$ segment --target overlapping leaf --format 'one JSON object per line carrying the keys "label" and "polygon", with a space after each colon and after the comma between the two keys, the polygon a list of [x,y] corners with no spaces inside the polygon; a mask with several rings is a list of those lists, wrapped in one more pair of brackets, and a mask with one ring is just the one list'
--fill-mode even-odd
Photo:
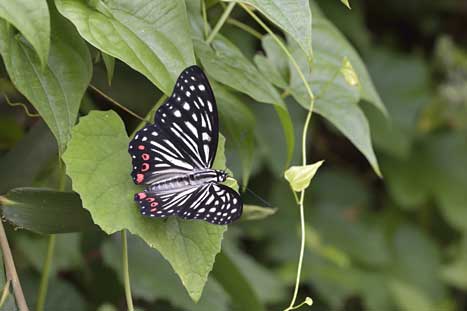
{"label": "overlapping leaf", "polygon": [[228,1],[234,1],[248,4],[254,7],[264,14],[267,18],[278,26],[292,37],[300,46],[306,55],[308,60],[311,62],[313,55],[311,41],[312,43],[312,13],[310,9],[309,0],[294,0],[290,1],[272,0],[225,0]]}
{"label": "overlapping leaf", "polygon": [[33,1],[27,0],[16,0],[14,1],[2,1],[0,4],[0,18],[2,18],[19,30],[23,36],[27,39],[34,49],[38,56],[41,65],[44,66],[47,64],[50,45],[50,16],[46,0],[37,0]]}
{"label": "overlapping leaf", "polygon": [[117,0],[98,2],[95,8],[88,6],[85,2],[74,0],[56,0],[59,12],[72,21],[83,38],[96,47],[107,54],[121,60],[144,75],[166,94],[170,94],[176,78],[183,69],[194,63],[193,47],[191,41],[185,5],[184,0],[165,1],[161,0],[153,1],[149,0],[127,1]]}
{"label": "overlapping leaf", "polygon": [[[189,294],[193,300],[197,301],[200,297],[209,272],[212,268],[216,254],[220,251],[222,236],[227,226],[216,226],[200,221],[186,221],[173,217],[166,220],[146,218],[142,216],[133,200],[134,193],[139,192],[142,188],[134,185],[130,177],[131,165],[131,160],[127,152],[129,139],[126,134],[123,123],[115,112],[91,112],[87,117],[83,117],[73,131],[73,136],[68,149],[64,156],[64,160],[67,166],[67,172],[73,181],[73,189],[79,193],[84,207],[89,210],[94,221],[98,225],[108,234],[121,230],[126,229],[139,236],[148,244],[159,251],[169,262],[180,277]],[[225,159],[223,149],[225,139],[221,138],[214,166],[218,168],[225,168]]]}
{"label": "overlapping leaf", "polygon": [[78,111],[81,100],[90,80],[92,71],[89,52],[84,42],[79,36],[73,26],[55,12],[52,16],[52,24],[53,28],[48,66],[43,68],[37,55],[30,45],[21,37],[16,36],[12,28],[7,25],[5,21],[0,21],[0,52],[11,80],[19,91],[31,102],[46,122],[57,140],[60,152],[64,151],[70,136],[71,129],[75,124]]}
{"label": "overlapping leaf", "polygon": [[289,162],[293,154],[294,142],[293,128],[291,119],[287,109],[278,92],[246,57],[242,53],[235,45],[222,36],[218,35],[212,43],[214,48],[199,40],[194,40],[197,56],[199,57],[209,76],[220,82],[248,95],[259,102],[272,104],[276,110],[282,125],[287,145],[287,161]]}

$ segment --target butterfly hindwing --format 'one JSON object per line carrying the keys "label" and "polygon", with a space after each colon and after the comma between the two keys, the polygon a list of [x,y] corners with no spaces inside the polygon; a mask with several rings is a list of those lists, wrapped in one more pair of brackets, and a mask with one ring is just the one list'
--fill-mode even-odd
{"label": "butterfly hindwing", "polygon": [[190,204],[186,204],[178,212],[179,216],[186,219],[201,219],[211,223],[221,225],[228,224],[236,220],[241,216],[243,206],[242,201],[238,193],[231,188],[221,184],[209,183],[200,188],[195,200],[190,201]]}

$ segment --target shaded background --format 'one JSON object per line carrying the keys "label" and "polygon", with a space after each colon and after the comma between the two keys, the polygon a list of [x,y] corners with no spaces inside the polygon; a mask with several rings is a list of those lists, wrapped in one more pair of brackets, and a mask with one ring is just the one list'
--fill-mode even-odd
{"label": "shaded background", "polygon": [[[373,142],[384,178],[379,180],[361,154],[335,128],[318,116],[313,116],[309,153],[312,160],[327,160],[313,181],[306,201],[307,243],[300,295],[313,297],[313,310],[464,310],[467,306],[467,56],[467,3],[463,1],[413,1],[351,1],[352,8],[350,12],[338,1],[323,0],[318,2],[326,15],[347,37],[360,53],[389,112],[390,120],[385,120],[370,104],[360,103],[370,122]],[[136,305],[145,310],[241,310],[238,301],[251,299],[253,294],[271,310],[277,310],[288,304],[294,280],[299,247],[298,212],[287,184],[282,177],[283,145],[274,138],[283,134],[273,110],[260,105],[253,105],[257,120],[255,162],[249,187],[280,211],[264,220],[230,226],[222,248],[233,262],[219,259],[198,306],[192,303],[178,278],[163,259],[135,236],[130,239],[130,270]],[[120,242],[112,237],[94,232],[58,235],[46,310],[123,310],[125,305],[120,270]],[[54,186],[57,181],[55,141],[38,117],[28,117],[22,108],[8,106],[2,96],[0,100],[0,194],[14,185]],[[161,94],[144,78],[118,61],[112,86],[108,87],[103,62],[96,62],[93,83],[140,115],[144,115]],[[46,238],[23,231],[10,231],[9,235],[20,276],[29,304],[33,304],[47,243]],[[256,39],[227,24],[221,32],[229,35],[249,58],[262,48]],[[94,92],[88,91],[81,109],[82,116],[92,109],[116,109]],[[14,89],[1,68],[0,90],[8,94],[12,102],[26,102]],[[288,98],[288,104],[298,134],[303,125],[305,110]],[[228,164],[238,176],[242,170],[227,137]],[[238,290],[236,294],[227,293],[222,277],[223,272]],[[119,110],[131,130],[139,121]],[[233,16],[258,28],[238,9]],[[217,20],[223,8],[209,10],[211,20]],[[253,204],[263,204],[247,193],[244,200]]]}

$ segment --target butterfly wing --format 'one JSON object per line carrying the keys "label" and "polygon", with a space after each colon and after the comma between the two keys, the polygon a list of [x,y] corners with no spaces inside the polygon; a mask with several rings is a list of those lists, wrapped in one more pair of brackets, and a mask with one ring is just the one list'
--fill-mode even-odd
{"label": "butterfly wing", "polygon": [[130,142],[128,150],[132,158],[133,169],[131,174],[134,182],[137,184],[149,184],[160,179],[188,173],[194,169],[195,163],[189,161],[179,148],[172,143],[170,136],[166,135],[159,125],[155,124],[146,127],[138,131]]}
{"label": "butterfly wing", "polygon": [[213,224],[223,225],[228,224],[238,219],[242,215],[243,204],[239,194],[230,187],[220,184],[209,183],[199,188],[196,199],[186,204],[179,210],[177,214],[184,219],[201,219]]}
{"label": "butterfly wing", "polygon": [[162,194],[152,194],[145,191],[135,195],[135,199],[141,207],[141,213],[146,216],[153,217],[160,217],[162,218],[173,215],[177,215],[185,219],[201,219],[213,224],[223,225],[228,224],[236,220],[241,216],[243,205],[239,194],[229,187],[210,183],[205,185],[186,188],[181,191]]}
{"label": "butterfly wing", "polygon": [[217,107],[213,93],[207,78],[198,66],[191,66],[183,71],[177,80],[175,87],[171,96],[157,111],[155,115],[155,124],[159,124],[166,134],[172,136],[172,141],[188,158],[197,168],[211,168],[216,152],[218,141],[218,132],[219,132]]}
{"label": "butterfly wing", "polygon": [[196,169],[210,168],[214,160],[218,142],[218,115],[214,95],[206,77],[200,68],[196,66],[191,66],[183,71],[177,80],[172,95],[157,111],[155,115],[155,124],[146,127],[137,132],[129,145],[129,152],[132,158],[133,171],[131,175],[136,184],[149,184],[161,179],[191,172]]}

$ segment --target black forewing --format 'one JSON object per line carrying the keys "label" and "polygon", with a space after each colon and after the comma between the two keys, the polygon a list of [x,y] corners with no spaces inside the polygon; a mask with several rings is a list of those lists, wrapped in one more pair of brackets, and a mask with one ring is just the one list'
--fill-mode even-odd
{"label": "black forewing", "polygon": [[186,155],[188,161],[198,168],[211,168],[216,152],[218,141],[218,132],[219,132],[217,107],[213,93],[207,78],[199,67],[195,66],[191,66],[183,71],[177,80],[175,87],[171,96],[157,111],[155,115],[155,121],[177,147],[182,152]]}

